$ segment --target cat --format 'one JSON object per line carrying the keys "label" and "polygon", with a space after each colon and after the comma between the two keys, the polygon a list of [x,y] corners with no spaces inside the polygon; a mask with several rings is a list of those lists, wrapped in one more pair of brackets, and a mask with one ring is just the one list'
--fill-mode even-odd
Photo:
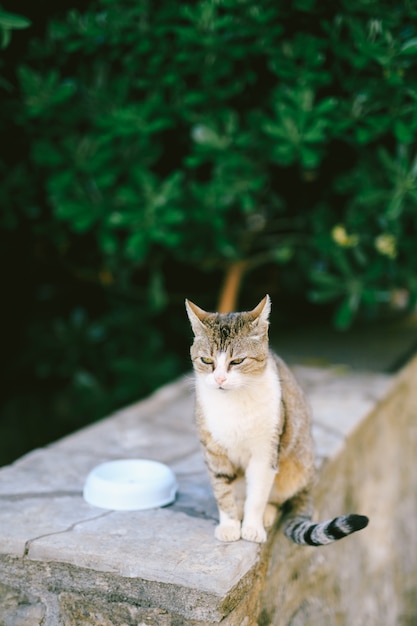
{"label": "cat", "polygon": [[314,480],[314,447],[311,431],[310,411],[302,391],[286,363],[269,349],[268,336],[269,318],[271,303],[267,294],[252,311],[224,314],[207,312],[186,299],[186,309],[194,334],[194,339],[190,351],[195,375],[196,397],[196,424],[219,513],[219,522],[215,530],[215,536],[219,541],[230,542],[241,539],[261,543],[266,541],[268,528],[274,523],[278,507],[285,505],[286,514],[284,528],[285,535],[296,544],[317,546],[331,543],[365,527],[368,523],[367,516],[351,514],[320,523],[312,522],[312,488]]}

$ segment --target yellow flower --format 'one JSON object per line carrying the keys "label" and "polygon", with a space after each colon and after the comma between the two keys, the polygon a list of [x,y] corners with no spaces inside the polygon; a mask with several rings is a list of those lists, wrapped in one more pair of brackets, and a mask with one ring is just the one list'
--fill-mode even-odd
{"label": "yellow flower", "polygon": [[354,234],[348,234],[345,227],[340,224],[333,226],[331,233],[333,239],[339,246],[344,247],[353,247],[357,245],[359,241],[358,235]]}
{"label": "yellow flower", "polygon": [[375,238],[375,247],[379,253],[393,259],[397,256],[397,245],[396,239],[394,236],[387,233],[384,233]]}

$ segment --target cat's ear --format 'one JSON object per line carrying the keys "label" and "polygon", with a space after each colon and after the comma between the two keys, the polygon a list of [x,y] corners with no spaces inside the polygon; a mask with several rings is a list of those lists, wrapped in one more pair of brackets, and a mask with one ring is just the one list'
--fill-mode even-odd
{"label": "cat's ear", "polygon": [[186,310],[193,330],[195,334],[201,334],[204,329],[204,325],[203,322],[208,318],[210,314],[202,309],[192,302],[187,299],[185,301]]}
{"label": "cat's ear", "polygon": [[269,295],[267,294],[255,308],[249,314],[253,322],[258,321],[268,324],[268,319],[270,314],[271,308],[271,301]]}

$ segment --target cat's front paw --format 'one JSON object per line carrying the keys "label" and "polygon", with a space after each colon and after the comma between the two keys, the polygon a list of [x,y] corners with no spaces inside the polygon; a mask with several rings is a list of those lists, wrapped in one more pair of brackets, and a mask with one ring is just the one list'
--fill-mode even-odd
{"label": "cat's front paw", "polygon": [[240,521],[231,520],[226,523],[219,524],[215,530],[215,537],[219,540],[225,542],[231,542],[239,540],[241,536],[241,525]]}
{"label": "cat's front paw", "polygon": [[267,534],[263,526],[252,526],[248,525],[248,526],[243,525],[242,528],[241,535],[243,539],[254,542],[261,543],[265,542],[267,538]]}

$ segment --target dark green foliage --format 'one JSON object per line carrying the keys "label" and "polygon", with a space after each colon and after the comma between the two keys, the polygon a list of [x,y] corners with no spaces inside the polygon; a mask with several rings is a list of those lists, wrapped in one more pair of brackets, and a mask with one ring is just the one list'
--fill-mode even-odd
{"label": "dark green foliage", "polygon": [[26,29],[30,24],[30,20],[23,16],[3,10],[0,5],[0,48],[5,49],[10,42],[11,38],[11,34],[13,30]]}
{"label": "dark green foliage", "polygon": [[252,266],[266,263],[281,266],[275,300],[285,299],[288,290],[318,303],[334,302],[334,323],[340,328],[348,328],[356,314],[374,315],[400,298],[410,306],[417,294],[417,139],[417,10],[408,2],[298,0],[291,3],[239,1],[153,2],[145,0],[99,0],[49,21],[44,38],[33,37],[16,70],[16,90],[3,105],[23,149],[5,162],[0,198],[4,231],[26,234],[32,247],[37,289],[30,298],[34,311],[26,333],[26,363],[16,362],[16,372],[29,371],[33,381],[52,381],[67,394],[69,411],[89,419],[141,395],[186,368],[186,322],[181,311],[184,296],[200,295],[209,308],[217,300],[219,272],[231,262],[247,258]]}

